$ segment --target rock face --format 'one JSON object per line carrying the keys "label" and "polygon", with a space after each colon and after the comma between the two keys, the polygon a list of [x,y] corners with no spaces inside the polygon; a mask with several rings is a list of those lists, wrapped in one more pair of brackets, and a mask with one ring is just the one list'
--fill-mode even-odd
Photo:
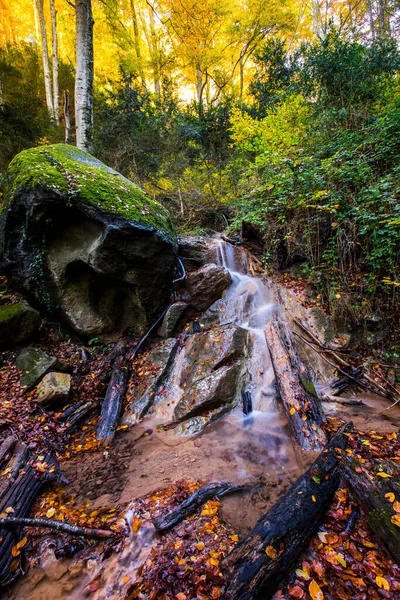
{"label": "rock face", "polygon": [[133,395],[126,408],[122,418],[122,424],[133,424],[147,413],[153,402],[156,394],[159,389],[168,375],[172,366],[178,347],[178,342],[175,338],[166,340],[150,351],[144,359],[141,369],[141,378],[134,390]]}
{"label": "rock face", "polygon": [[185,236],[178,239],[178,247],[179,255],[183,260],[189,270],[193,270],[205,265],[215,260],[215,251],[211,246],[209,241],[199,236]]}
{"label": "rock face", "polygon": [[163,207],[146,196],[137,186],[90,155],[73,147],[60,144],[23,151],[14,159],[8,169],[5,196],[5,209],[0,217],[0,250],[3,256],[0,266],[12,286],[26,296],[32,305],[53,317],[60,317],[79,334],[114,338],[128,327],[141,334],[161,311],[169,296],[177,252],[175,236],[168,214]]}
{"label": "rock face", "polygon": [[38,387],[38,399],[42,404],[49,405],[54,409],[61,408],[68,403],[71,385],[71,377],[68,373],[50,372],[44,376]]}
{"label": "rock face", "polygon": [[41,318],[39,313],[24,302],[22,301],[13,304],[0,306],[0,350],[10,347],[19,343],[28,341],[38,332],[41,322]]}
{"label": "rock face", "polygon": [[225,268],[214,264],[210,264],[190,274],[187,278],[185,283],[189,298],[188,301],[191,306],[198,311],[204,311],[222,296],[223,292],[228,288],[231,282],[231,277],[229,273]]}
{"label": "rock face", "polygon": [[171,337],[173,334],[177,323],[182,315],[185,311],[188,306],[188,304],[184,302],[176,302],[170,306],[168,310],[163,319],[161,326],[157,332],[160,337],[167,338]]}

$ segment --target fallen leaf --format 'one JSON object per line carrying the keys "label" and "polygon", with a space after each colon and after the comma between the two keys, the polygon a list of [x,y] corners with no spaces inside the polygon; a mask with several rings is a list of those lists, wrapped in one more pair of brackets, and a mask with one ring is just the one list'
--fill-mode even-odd
{"label": "fallen leaf", "polygon": [[385,499],[386,497],[389,501],[389,502],[393,503],[395,499],[395,494],[392,492],[390,492],[385,494]]}
{"label": "fallen leaf", "polygon": [[376,579],[376,583],[380,589],[381,588],[385,590],[385,591],[389,591],[390,587],[388,582],[385,578],[381,576],[377,576]]}
{"label": "fallen leaf", "polygon": [[378,472],[377,471],[376,475],[383,478],[389,478],[393,477],[391,475],[386,473],[382,471]]}
{"label": "fallen leaf", "polygon": [[312,599],[313,600],[324,600],[324,595],[320,587],[317,582],[313,579],[310,583],[309,588],[309,592]]}
{"label": "fallen leaf", "polygon": [[270,545],[266,547],[265,552],[268,557],[272,559],[275,559],[277,555],[277,553],[276,549],[272,546],[270,546]]}
{"label": "fallen leaf", "polygon": [[48,509],[46,513],[46,517],[49,518],[53,517],[56,512],[55,508],[53,507],[49,509]]}

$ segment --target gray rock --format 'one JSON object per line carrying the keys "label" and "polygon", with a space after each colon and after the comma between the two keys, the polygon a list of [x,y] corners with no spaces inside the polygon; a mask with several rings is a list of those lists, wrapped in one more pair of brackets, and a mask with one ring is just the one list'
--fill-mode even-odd
{"label": "gray rock", "polygon": [[236,397],[238,376],[241,370],[241,366],[239,362],[230,365],[224,366],[193,383],[189,390],[178,403],[175,408],[174,415],[177,421],[189,418],[206,410],[215,409],[231,404]]}
{"label": "gray rock", "polygon": [[200,236],[184,236],[179,238],[178,243],[178,251],[179,255],[184,261],[189,269],[196,269],[209,263],[215,261],[215,251],[213,247],[211,247],[209,241]]}
{"label": "gray rock", "polygon": [[171,305],[166,313],[162,322],[161,326],[157,332],[159,336],[164,338],[168,338],[172,336],[177,323],[184,312],[188,306],[188,304],[184,302],[178,302]]}
{"label": "gray rock", "polygon": [[72,369],[71,365],[62,363],[55,357],[49,355],[41,350],[29,346],[21,351],[16,360],[16,367],[22,371],[21,384],[28,391],[32,389],[42,378],[47,373],[52,370],[55,370],[67,372]]}
{"label": "gray rock", "polygon": [[43,378],[39,384],[37,389],[38,393],[38,399],[42,404],[49,405],[55,409],[64,407],[68,403],[71,386],[71,377],[68,373],[52,372],[48,372]]}
{"label": "gray rock", "polygon": [[14,288],[26,296],[34,307],[43,311],[53,319],[60,318],[80,335],[117,339],[122,331],[130,327],[137,333],[142,334],[159,314],[169,298],[176,260],[177,248],[174,231],[167,211],[159,204],[146,196],[140,188],[90,155],[71,146],[59,144],[22,151],[13,160],[8,168],[4,208],[0,215],[0,244],[2,251],[0,267]]}
{"label": "gray rock", "polygon": [[146,374],[147,370],[150,374],[143,376],[138,386],[134,389],[133,396],[129,402],[125,410],[121,420],[121,424],[133,424],[139,419],[143,418],[149,410],[159,389],[169,374],[172,365],[178,348],[178,343],[176,339],[168,339],[149,352],[145,359],[141,364],[141,367]]}
{"label": "gray rock", "polygon": [[41,317],[39,313],[24,302],[23,301],[12,304],[0,306],[0,349],[5,349],[32,339],[37,333],[41,324]]}
{"label": "gray rock", "polygon": [[186,280],[186,288],[188,292],[189,304],[198,311],[205,311],[217,300],[221,297],[224,291],[228,288],[231,283],[231,277],[228,271],[224,268],[213,264],[210,264],[190,274]]}

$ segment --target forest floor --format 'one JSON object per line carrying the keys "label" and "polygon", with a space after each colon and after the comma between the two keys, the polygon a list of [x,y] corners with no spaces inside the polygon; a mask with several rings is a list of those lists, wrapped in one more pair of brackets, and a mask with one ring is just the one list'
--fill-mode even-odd
{"label": "forest floor", "polygon": [[[309,465],[314,456],[300,453],[277,438],[265,449],[265,431],[250,441],[238,427],[233,414],[209,426],[205,433],[179,440],[149,418],[130,429],[121,426],[111,447],[103,448],[94,440],[98,416],[93,415],[79,430],[72,433],[60,422],[60,414],[41,409],[35,390],[25,395],[19,383],[21,374],[14,365],[15,352],[0,353],[0,387],[1,391],[0,428],[2,436],[11,431],[26,443],[33,454],[51,451],[56,454],[69,484],[51,487],[41,495],[33,509],[33,516],[61,520],[77,525],[110,529],[117,533],[115,540],[89,541],[29,528],[23,546],[16,550],[14,570],[30,567],[27,574],[3,594],[3,598],[38,600],[61,598],[77,599],[88,597],[98,600],[104,598],[166,600],[218,599],[223,597],[224,579],[219,567],[220,561]],[[340,486],[323,521],[298,560],[297,566],[273,598],[335,599],[400,598],[400,567],[381,552],[371,531],[345,488]],[[342,421],[352,417],[356,429],[349,436],[348,454],[358,459],[364,469],[371,473],[382,473],[381,465],[387,458],[400,464],[400,441],[398,437],[400,412],[396,409],[380,416],[376,407],[367,418],[359,407],[338,409],[325,425],[328,433],[335,431]],[[111,347],[90,349],[90,356],[85,365],[78,344],[58,340],[54,327],[43,331],[41,340],[35,345],[73,365],[73,402],[83,399],[97,401],[104,396],[104,385],[101,381],[104,352],[111,352]],[[218,500],[211,500],[197,513],[163,536],[156,535],[150,520],[178,505],[203,483],[222,479],[235,483],[252,482],[251,490]],[[398,497],[389,498],[399,516],[392,521],[400,528],[400,493]]]}

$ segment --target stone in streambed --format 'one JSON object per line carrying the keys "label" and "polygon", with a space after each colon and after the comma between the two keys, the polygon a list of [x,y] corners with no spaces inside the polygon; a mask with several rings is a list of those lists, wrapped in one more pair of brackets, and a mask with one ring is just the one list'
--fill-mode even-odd
{"label": "stone in streambed", "polygon": [[71,386],[71,377],[68,373],[50,372],[44,376],[37,389],[38,395],[38,399],[42,404],[51,406],[51,408],[56,409],[64,407],[68,403]]}
{"label": "stone in streambed", "polygon": [[189,274],[185,282],[186,289],[188,293],[188,302],[192,307],[198,311],[205,311],[217,300],[221,297],[224,291],[228,288],[231,283],[231,277],[229,272],[223,267],[214,264],[210,264]]}
{"label": "stone in streambed", "polygon": [[39,313],[23,301],[11,304],[0,306],[0,349],[4,349],[25,342],[34,337],[37,333],[41,324],[41,317]]}
{"label": "stone in streambed", "polygon": [[173,338],[164,341],[148,353],[141,363],[141,369],[149,374],[142,377],[139,384],[135,388],[133,392],[133,396],[128,403],[121,420],[121,424],[128,425],[134,424],[137,420],[142,418],[149,410],[159,389],[167,377],[171,368],[178,348],[178,344],[177,340]]}
{"label": "stone in streambed", "polygon": [[157,332],[159,336],[164,338],[168,338],[172,337],[175,328],[180,318],[188,306],[188,304],[184,302],[178,302],[171,305],[168,309],[163,319],[161,326]]}

